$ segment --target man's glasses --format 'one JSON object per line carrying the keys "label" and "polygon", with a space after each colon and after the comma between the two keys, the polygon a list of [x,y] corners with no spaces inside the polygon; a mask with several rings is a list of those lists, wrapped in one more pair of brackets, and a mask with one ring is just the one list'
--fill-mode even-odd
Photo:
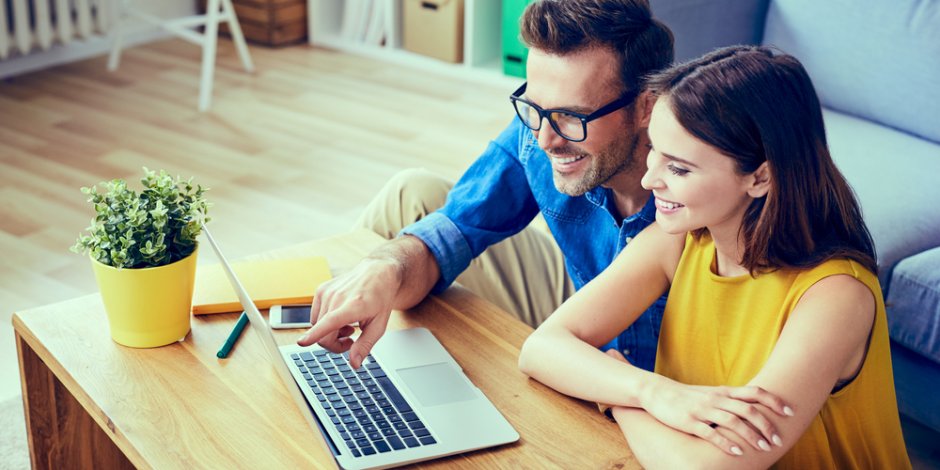
{"label": "man's glasses", "polygon": [[636,89],[625,93],[615,100],[603,106],[590,114],[583,114],[563,109],[543,109],[521,97],[526,89],[528,83],[524,83],[509,97],[517,114],[525,126],[534,131],[540,130],[543,118],[547,120],[556,133],[568,141],[577,142],[584,141],[587,137],[587,123],[607,115],[632,103],[638,94]]}

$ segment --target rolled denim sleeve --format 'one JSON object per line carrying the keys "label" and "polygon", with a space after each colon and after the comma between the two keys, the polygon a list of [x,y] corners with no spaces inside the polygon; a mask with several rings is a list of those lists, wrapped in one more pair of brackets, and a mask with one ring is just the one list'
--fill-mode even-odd
{"label": "rolled denim sleeve", "polygon": [[438,293],[447,288],[469,265],[472,259],[479,255],[488,247],[517,233],[527,226],[539,211],[519,155],[524,145],[525,129],[517,119],[513,121],[471,166],[456,184],[449,194],[445,205],[437,211],[403,229],[400,233],[416,236],[426,244],[440,267],[441,277],[431,292]]}
{"label": "rolled denim sleeve", "polygon": [[424,242],[436,259],[441,272],[441,277],[432,289],[432,293],[439,293],[447,288],[453,281],[467,267],[474,256],[461,231],[453,221],[438,210],[432,213],[415,223],[404,228],[400,233],[416,236]]}

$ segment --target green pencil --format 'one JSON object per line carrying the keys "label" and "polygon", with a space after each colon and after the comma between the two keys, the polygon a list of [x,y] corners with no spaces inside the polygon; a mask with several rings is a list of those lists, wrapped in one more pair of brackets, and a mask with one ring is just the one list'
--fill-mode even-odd
{"label": "green pencil", "polygon": [[218,358],[226,358],[243,331],[244,331],[245,327],[249,322],[246,312],[242,312],[235,326],[220,350],[216,353]]}

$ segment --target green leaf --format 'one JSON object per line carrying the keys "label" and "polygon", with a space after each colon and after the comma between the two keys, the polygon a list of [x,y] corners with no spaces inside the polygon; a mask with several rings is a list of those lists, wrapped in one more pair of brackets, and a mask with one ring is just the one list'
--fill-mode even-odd
{"label": "green leaf", "polygon": [[207,214],[211,205],[205,198],[204,194],[207,189],[198,184],[194,189],[191,178],[184,181],[178,176],[174,179],[164,170],[157,172],[144,167],[144,177],[140,180],[143,187],[139,194],[128,188],[126,182],[120,179],[102,182],[94,186],[81,188],[81,192],[88,196],[87,200],[94,208],[96,215],[86,230],[87,234],[81,234],[70,250],[77,253],[89,254],[98,261],[114,267],[139,268],[158,266],[172,263],[192,254],[196,246],[196,239],[201,231],[202,224],[210,220]]}

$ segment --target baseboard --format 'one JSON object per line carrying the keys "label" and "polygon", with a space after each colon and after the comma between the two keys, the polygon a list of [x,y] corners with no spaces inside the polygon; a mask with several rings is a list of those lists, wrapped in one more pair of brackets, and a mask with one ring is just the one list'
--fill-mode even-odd
{"label": "baseboard", "polygon": [[[0,61],[0,79],[3,79],[62,64],[85,59],[109,53],[111,48],[110,36],[98,35],[88,39],[76,39],[66,45],[57,44],[45,51],[39,51],[23,56],[13,57]],[[172,37],[171,33],[161,30],[146,30],[148,31],[128,32],[124,37],[124,49],[138,45]]]}

